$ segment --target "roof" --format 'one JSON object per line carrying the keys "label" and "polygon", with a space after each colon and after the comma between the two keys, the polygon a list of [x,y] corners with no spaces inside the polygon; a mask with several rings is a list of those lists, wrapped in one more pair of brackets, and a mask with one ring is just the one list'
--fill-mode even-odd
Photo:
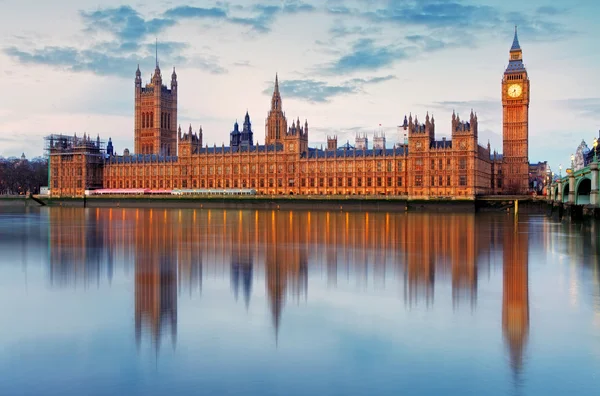
{"label": "roof", "polygon": [[517,28],[515,25],[515,29],[513,42],[511,47],[511,51],[520,50],[521,50],[520,45],[518,39]]}
{"label": "roof", "polygon": [[443,149],[452,148],[452,140],[443,140],[439,141],[435,140],[431,142],[430,147],[430,148]]}
{"label": "roof", "polygon": [[505,71],[509,73],[514,72],[521,72],[525,71],[525,67],[522,61],[523,60],[510,60],[508,65]]}
{"label": "roof", "polygon": [[177,162],[178,158],[177,156],[162,156],[154,154],[149,154],[145,155],[141,154],[134,154],[127,156],[111,156],[107,158],[107,161],[111,163],[126,163],[149,162]]}
{"label": "roof", "polygon": [[364,150],[360,149],[344,150],[345,149],[327,150],[322,150],[313,148],[309,148],[308,154],[302,156],[305,158],[323,158],[346,157],[362,157],[385,156],[393,156],[394,152],[398,155],[405,155],[409,152],[406,148],[386,149],[368,149]]}

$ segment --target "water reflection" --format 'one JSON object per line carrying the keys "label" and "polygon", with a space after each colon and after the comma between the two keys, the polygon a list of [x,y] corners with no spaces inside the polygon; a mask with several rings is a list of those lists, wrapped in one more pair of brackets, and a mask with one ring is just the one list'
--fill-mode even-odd
{"label": "water reflection", "polygon": [[519,223],[516,218],[512,224],[507,224],[505,228],[503,246],[503,286],[502,315],[503,333],[508,347],[511,366],[516,377],[518,377],[523,367],[523,355],[527,343],[529,328],[529,303],[528,270],[529,239],[528,224],[523,222]]}
{"label": "water reflection", "polygon": [[257,278],[263,277],[276,342],[280,335],[286,303],[305,301],[308,291],[310,274],[326,277],[326,287],[397,288],[407,308],[434,306],[437,283],[451,286],[452,307],[476,311],[479,278],[503,263],[502,329],[512,369],[518,374],[522,369],[529,328],[528,275],[529,238],[527,222],[519,222],[510,217],[485,217],[469,215],[416,215],[380,213],[193,210],[65,209],[50,210],[50,284],[57,286],[111,282],[115,261],[122,262],[126,269],[133,263],[135,286],[135,339],[138,346],[147,337],[158,352],[162,340],[167,337],[175,347],[177,336],[178,298],[200,294],[206,277],[228,276],[234,300],[241,299],[248,310]]}

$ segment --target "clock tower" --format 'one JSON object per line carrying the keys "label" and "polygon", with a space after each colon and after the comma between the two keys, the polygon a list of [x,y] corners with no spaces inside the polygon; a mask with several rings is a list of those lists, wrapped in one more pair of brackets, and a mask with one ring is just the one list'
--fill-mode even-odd
{"label": "clock tower", "polygon": [[510,59],[502,80],[503,129],[503,149],[502,176],[499,176],[503,179],[502,188],[503,192],[525,194],[528,190],[529,179],[528,142],[528,115],[530,96],[530,82],[522,58],[522,52],[518,39],[516,26],[514,38],[510,51]]}

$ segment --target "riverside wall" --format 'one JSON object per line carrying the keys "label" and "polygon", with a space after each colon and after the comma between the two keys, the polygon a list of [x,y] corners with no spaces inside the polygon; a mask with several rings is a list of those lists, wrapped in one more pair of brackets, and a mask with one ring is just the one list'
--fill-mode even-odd
{"label": "riverside wall", "polygon": [[378,211],[399,212],[437,212],[444,213],[505,212],[514,212],[515,200],[519,199],[519,213],[530,213],[543,214],[546,210],[546,201],[534,200],[529,197],[485,198],[473,200],[452,200],[440,199],[418,200],[395,198],[367,197],[297,197],[264,196],[242,197],[105,197],[67,198],[39,198],[43,203],[51,207],[68,207],[113,208],[117,207],[134,208],[181,208],[232,209],[263,209],[310,210]]}

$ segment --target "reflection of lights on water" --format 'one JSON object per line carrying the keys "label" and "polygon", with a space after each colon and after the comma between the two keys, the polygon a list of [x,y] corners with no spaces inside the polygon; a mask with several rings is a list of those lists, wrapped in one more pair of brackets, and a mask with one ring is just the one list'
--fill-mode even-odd
{"label": "reflection of lights on water", "polygon": [[570,266],[569,294],[570,298],[570,302],[573,307],[578,307],[578,297],[579,287],[577,273],[577,268],[574,264]]}

